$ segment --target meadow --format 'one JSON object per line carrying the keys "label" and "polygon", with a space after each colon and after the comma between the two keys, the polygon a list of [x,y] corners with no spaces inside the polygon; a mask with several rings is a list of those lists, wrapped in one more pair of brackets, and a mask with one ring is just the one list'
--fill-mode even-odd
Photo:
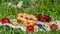
{"label": "meadow", "polygon": [[[24,11],[25,13],[28,13],[28,14],[38,14],[39,13],[43,15],[49,15],[52,19],[53,22],[54,20],[60,20],[60,0],[0,0],[0,22],[2,20],[2,18],[6,17],[10,19],[14,19],[17,18],[17,15],[19,12],[23,12]],[[7,26],[4,27],[4,26],[2,26],[0,27],[0,34],[25,34],[26,33],[26,34],[59,34],[60,33],[60,31],[53,30],[53,31],[45,31],[45,32],[38,31],[38,32],[31,32],[31,33],[28,32],[23,32],[23,31],[21,31],[21,29],[12,29],[12,28],[10,28]],[[15,7],[18,4],[19,1],[23,1],[23,3],[21,7],[18,7],[19,8]],[[9,3],[11,3],[9,4]],[[10,5],[10,4],[12,4]]]}

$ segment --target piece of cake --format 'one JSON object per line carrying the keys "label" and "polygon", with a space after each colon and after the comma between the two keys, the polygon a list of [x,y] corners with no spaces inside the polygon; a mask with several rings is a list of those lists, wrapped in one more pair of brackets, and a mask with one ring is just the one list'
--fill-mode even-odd
{"label": "piece of cake", "polygon": [[37,23],[37,18],[33,15],[28,14],[24,13],[19,13],[17,18],[17,22],[20,24],[25,24],[32,25]]}

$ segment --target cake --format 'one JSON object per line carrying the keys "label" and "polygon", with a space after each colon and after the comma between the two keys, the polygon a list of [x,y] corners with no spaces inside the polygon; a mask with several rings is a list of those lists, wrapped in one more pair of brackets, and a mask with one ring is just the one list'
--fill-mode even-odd
{"label": "cake", "polygon": [[19,13],[17,19],[17,23],[22,24],[31,25],[35,25],[37,22],[37,18],[33,15],[28,14],[24,13]]}

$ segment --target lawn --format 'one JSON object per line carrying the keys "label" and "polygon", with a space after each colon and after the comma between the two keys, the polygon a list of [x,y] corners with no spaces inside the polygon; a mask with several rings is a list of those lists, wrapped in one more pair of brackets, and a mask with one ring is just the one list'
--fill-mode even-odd
{"label": "lawn", "polygon": [[[24,12],[23,11],[29,14],[36,14],[41,13],[43,15],[49,15],[52,19],[52,21],[56,20],[60,20],[60,0],[0,0],[0,20],[1,22],[2,18],[6,17],[12,19],[17,18],[17,14],[20,12]],[[47,32],[49,31],[41,32],[42,31],[34,32],[29,33],[31,32],[24,32],[20,30],[22,29],[14,29],[10,28],[7,26],[8,27],[1,26],[0,29],[0,34],[26,34],[24,33],[29,34],[36,34],[34,33],[39,34],[59,34],[60,32],[60,31],[54,31],[56,30],[51,31]],[[19,1],[23,1],[23,3],[21,7],[15,7],[18,3]]]}

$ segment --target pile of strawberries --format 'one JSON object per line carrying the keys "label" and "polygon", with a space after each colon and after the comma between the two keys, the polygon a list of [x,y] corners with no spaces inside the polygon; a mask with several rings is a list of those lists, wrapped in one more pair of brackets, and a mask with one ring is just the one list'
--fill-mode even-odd
{"label": "pile of strawberries", "polygon": [[45,22],[50,22],[51,21],[51,17],[47,15],[42,16],[42,14],[36,14],[35,16],[37,17],[38,21]]}

